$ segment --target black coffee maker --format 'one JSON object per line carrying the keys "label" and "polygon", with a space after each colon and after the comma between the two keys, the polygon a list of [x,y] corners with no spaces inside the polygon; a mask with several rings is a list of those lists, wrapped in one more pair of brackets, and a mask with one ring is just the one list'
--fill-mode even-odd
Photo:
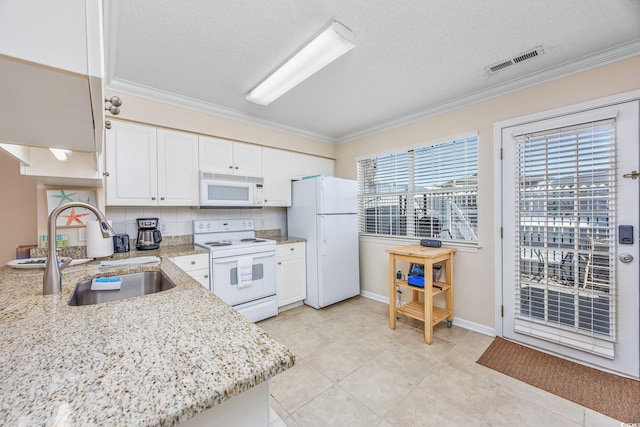
{"label": "black coffee maker", "polygon": [[162,239],[161,232],[157,228],[159,220],[158,218],[138,218],[136,219],[138,226],[138,232],[136,244],[136,248],[139,250],[148,250],[157,249]]}

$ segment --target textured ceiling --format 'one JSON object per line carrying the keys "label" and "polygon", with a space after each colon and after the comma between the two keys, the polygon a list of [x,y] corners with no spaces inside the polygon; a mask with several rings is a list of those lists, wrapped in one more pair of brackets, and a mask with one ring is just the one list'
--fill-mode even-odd
{"label": "textured ceiling", "polygon": [[[640,54],[640,0],[498,0],[482,1],[460,0],[226,0],[110,0],[105,3],[107,87],[117,91],[148,97],[326,140],[338,142],[426,116],[445,109],[470,103],[581,70]],[[333,20],[339,21],[354,32],[355,48],[268,106],[255,105],[245,100],[245,95],[283,62],[328,25]],[[484,68],[539,46],[543,47],[545,54],[490,75]]]}

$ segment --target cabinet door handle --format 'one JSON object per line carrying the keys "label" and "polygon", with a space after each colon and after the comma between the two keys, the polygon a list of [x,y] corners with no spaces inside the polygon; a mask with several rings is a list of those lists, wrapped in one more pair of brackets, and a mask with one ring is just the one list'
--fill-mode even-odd
{"label": "cabinet door handle", "polygon": [[230,164],[229,169],[233,169],[233,166],[231,165]]}
{"label": "cabinet door handle", "polygon": [[283,263],[279,262],[278,261],[278,265],[281,265]]}
{"label": "cabinet door handle", "polygon": [[161,197],[160,200],[165,200],[165,197]]}
{"label": "cabinet door handle", "polygon": [[103,176],[107,177],[110,176],[109,172],[107,171],[106,170],[103,174]]}
{"label": "cabinet door handle", "polygon": [[236,171],[238,169],[240,168],[237,166],[235,166]]}
{"label": "cabinet door handle", "polygon": [[206,273],[204,276],[205,279],[208,279],[209,277],[208,273],[207,275]]}
{"label": "cabinet door handle", "polygon": [[156,197],[155,196],[150,199],[155,200],[156,200]]}
{"label": "cabinet door handle", "polygon": [[192,260],[191,263],[193,265],[197,262],[194,260]]}
{"label": "cabinet door handle", "polygon": [[293,251],[296,249],[292,247],[291,246],[290,250]]}

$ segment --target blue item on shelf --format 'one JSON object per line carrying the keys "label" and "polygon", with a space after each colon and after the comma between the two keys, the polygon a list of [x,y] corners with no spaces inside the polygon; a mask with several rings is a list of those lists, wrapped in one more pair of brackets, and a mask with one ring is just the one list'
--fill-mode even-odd
{"label": "blue item on shelf", "polygon": [[408,276],[424,276],[424,264],[410,263],[410,267],[409,269]]}
{"label": "blue item on shelf", "polygon": [[409,285],[415,286],[423,288],[424,286],[424,276],[413,275],[412,276],[408,276],[408,280],[407,281]]}

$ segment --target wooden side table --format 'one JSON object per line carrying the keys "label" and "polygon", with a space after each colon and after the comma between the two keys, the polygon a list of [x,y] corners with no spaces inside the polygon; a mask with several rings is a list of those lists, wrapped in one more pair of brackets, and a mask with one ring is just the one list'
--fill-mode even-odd
{"label": "wooden side table", "polygon": [[[433,336],[433,326],[443,320],[447,319],[447,326],[451,328],[453,317],[453,255],[457,249],[449,248],[432,248],[424,247],[418,244],[409,245],[391,248],[386,250],[389,254],[389,280],[390,284],[389,295],[389,325],[391,329],[395,329],[397,312],[424,322],[425,342],[431,345]],[[406,280],[399,279],[395,276],[397,271],[396,261],[405,261],[424,265],[424,288],[409,285]],[[396,286],[412,291],[412,300],[400,307],[396,307]],[[445,281],[433,283],[433,265],[444,265],[445,271]],[[446,304],[446,308],[433,307],[433,296],[444,292]],[[423,302],[419,301],[419,294],[423,294]]]}

